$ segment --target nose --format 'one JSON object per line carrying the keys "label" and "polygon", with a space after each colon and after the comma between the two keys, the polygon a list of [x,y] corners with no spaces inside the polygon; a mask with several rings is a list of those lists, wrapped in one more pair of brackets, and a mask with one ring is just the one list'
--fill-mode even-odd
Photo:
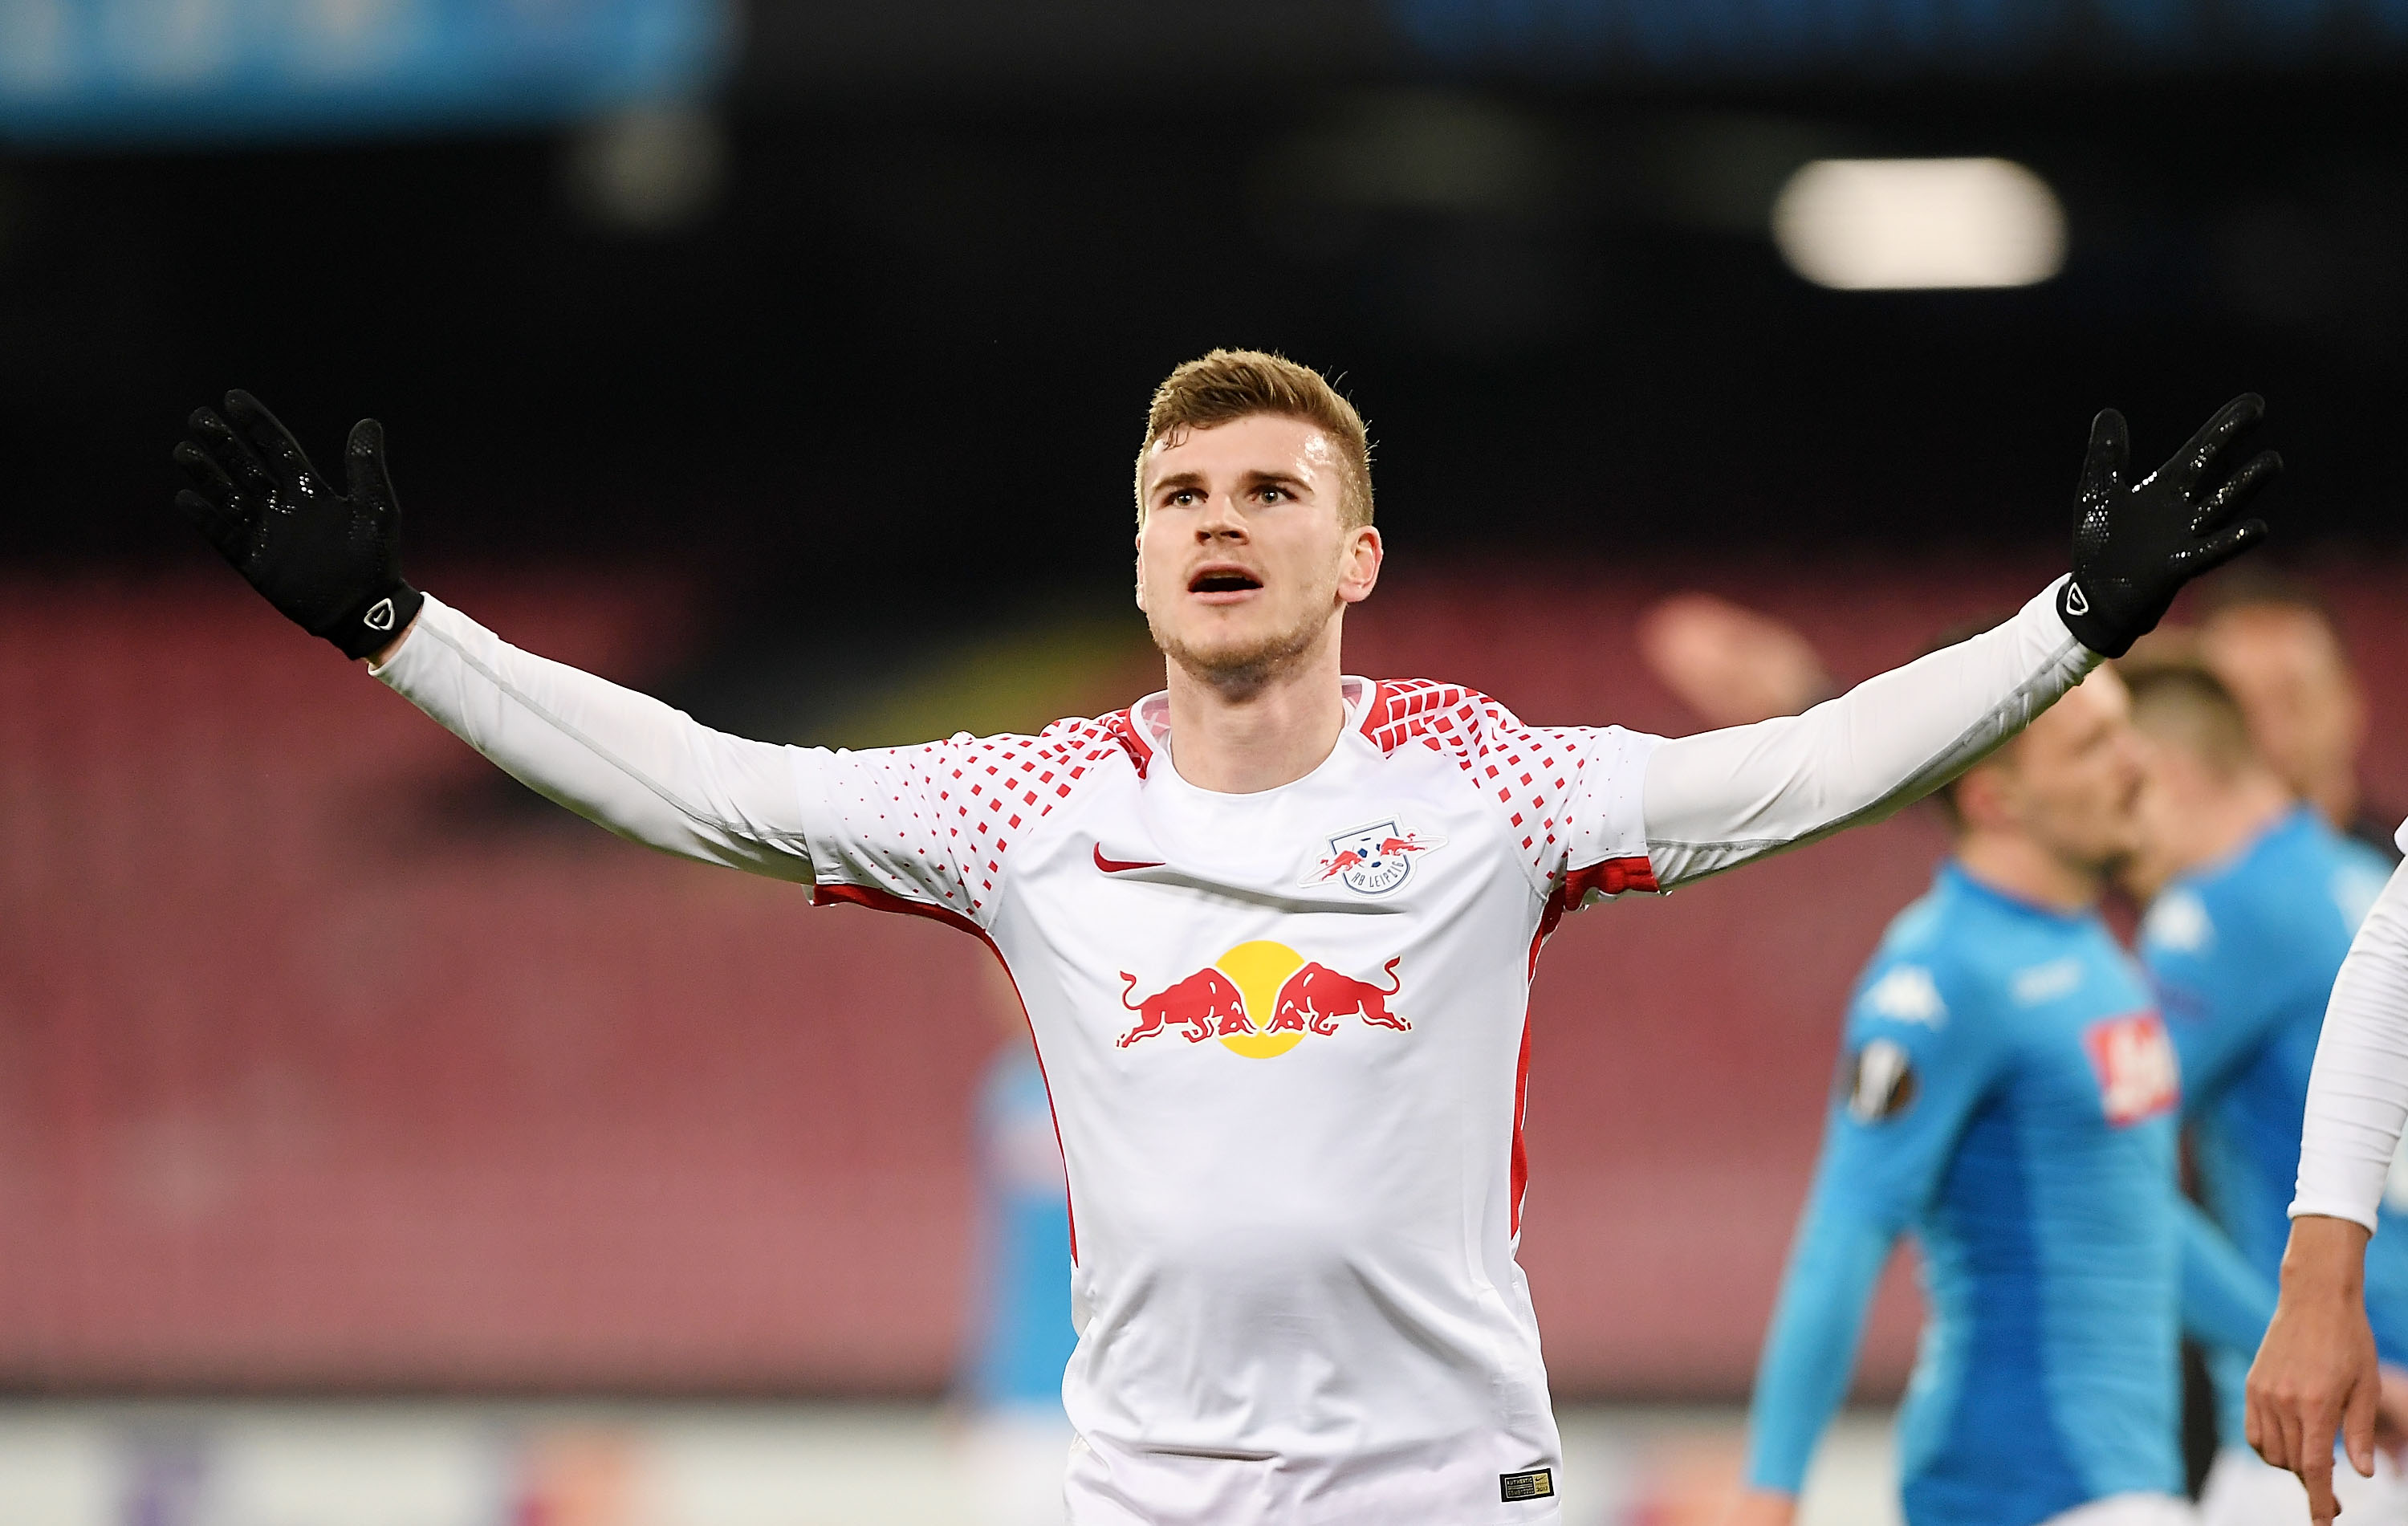
{"label": "nose", "polygon": [[1196,522],[1195,531],[1199,544],[1208,544],[1217,540],[1227,539],[1242,541],[1247,536],[1240,506],[1233,495],[1215,493],[1209,497]]}

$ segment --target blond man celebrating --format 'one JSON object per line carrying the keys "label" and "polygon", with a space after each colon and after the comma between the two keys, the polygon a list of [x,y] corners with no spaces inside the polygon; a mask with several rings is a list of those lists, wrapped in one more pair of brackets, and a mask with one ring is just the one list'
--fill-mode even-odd
{"label": "blond man celebrating", "polygon": [[396,515],[375,423],[353,428],[339,497],[261,405],[241,393],[193,416],[180,505],[262,594],[517,778],[612,830],[657,848],[812,886],[812,898],[935,917],[985,941],[1016,981],[1044,1068],[1068,1175],[1078,1346],[1066,1377],[1068,1515],[1077,1523],[1554,1522],[1560,1455],[1528,1293],[1513,1256],[1522,1223],[1527,988],[1540,947],[1568,911],[1625,892],[1663,890],[1892,812],[1968,767],[2157,621],[2183,582],[2263,536],[2241,510],[2278,462],[2215,469],[2258,399],[2230,404],[2163,471],[2128,482],[2122,419],[2100,415],[2077,509],[2074,569],[2002,626],[1797,716],[1671,741],[1609,727],[1530,727],[1488,697],[1450,683],[1346,677],[1340,657],[1345,612],[1373,595],[1383,563],[1363,421],[1316,373],[1268,353],[1219,351],[1176,369],[1155,394],[1137,463],[1137,598],[1166,657],[1166,689],[1108,716],[1062,720],[1042,731],[858,753],[767,745],[717,733],[652,700],[519,650],[400,578]]}

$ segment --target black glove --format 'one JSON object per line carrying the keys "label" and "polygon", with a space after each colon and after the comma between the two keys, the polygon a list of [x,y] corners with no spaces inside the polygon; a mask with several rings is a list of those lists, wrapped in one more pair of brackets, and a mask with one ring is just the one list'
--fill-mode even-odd
{"label": "black glove", "polygon": [[2263,401],[2248,393],[2227,404],[2158,471],[2127,486],[2129,449],[2126,422],[2113,408],[2097,414],[2078,493],[2072,548],[2072,576],[2059,595],[2058,612],[2083,645],[2107,657],[2118,657],[2161,619],[2185,583],[2237,556],[2265,538],[2268,526],[2258,518],[2231,523],[2259,488],[2281,470],[2281,456],[2271,451],[2258,453],[2207,491],[2209,477],[2233,438],[2262,416]]}
{"label": "black glove", "polygon": [[349,496],[337,496],[313,468],[294,438],[255,398],[239,390],[226,394],[223,416],[205,407],[190,416],[190,438],[172,453],[194,487],[177,494],[176,503],[236,570],[280,612],[356,660],[376,654],[414,620],[424,597],[400,576],[398,511],[384,461],[381,425],[370,419],[352,426],[344,454]]}

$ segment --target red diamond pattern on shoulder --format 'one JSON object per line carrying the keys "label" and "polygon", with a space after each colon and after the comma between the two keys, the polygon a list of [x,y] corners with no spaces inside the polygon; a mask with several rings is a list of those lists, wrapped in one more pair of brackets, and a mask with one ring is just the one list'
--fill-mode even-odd
{"label": "red diamond pattern on shoulder", "polygon": [[1487,788],[1503,810],[1536,873],[1552,881],[1561,870],[1559,844],[1570,823],[1562,817],[1569,782],[1578,773],[1584,751],[1576,733],[1559,729],[1527,727],[1498,701],[1468,687],[1422,680],[1380,682],[1361,727],[1362,733],[1387,754],[1416,742],[1450,756],[1469,775]]}
{"label": "red diamond pattern on shoulder", "polygon": [[[1498,803],[1536,875],[1559,888],[1566,883],[1566,846],[1584,826],[1577,815],[1584,794],[1580,785],[1597,732],[1589,727],[1530,727],[1496,699],[1466,686],[1424,680],[1390,680],[1379,683],[1359,729],[1387,755],[1415,743],[1449,756]],[[1627,871],[1617,879],[1613,888],[1653,888],[1651,877]]]}
{"label": "red diamond pattern on shoulder", "polygon": [[824,754],[823,781],[839,821],[849,877],[880,893],[871,899],[832,893],[815,897],[896,909],[892,900],[967,915],[978,926],[1005,871],[1010,844],[1064,801],[1106,761],[1126,758],[1142,776],[1154,751],[1124,711],[1104,717],[1059,720],[1037,735],[959,736],[920,746]]}

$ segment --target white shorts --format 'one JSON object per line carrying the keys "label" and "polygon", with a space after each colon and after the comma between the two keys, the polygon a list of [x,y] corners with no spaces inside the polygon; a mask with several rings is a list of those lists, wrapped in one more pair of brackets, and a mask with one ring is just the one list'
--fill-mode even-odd
{"label": "white shorts", "polygon": [[[2201,1526],[2249,1526],[2307,1520],[2306,1490],[2291,1473],[2267,1464],[2246,1447],[2228,1447],[2219,1450],[2208,1478],[2200,1509]],[[2375,1476],[2362,1479],[2345,1458],[2336,1458],[2333,1490],[2350,1526],[2408,1526],[2408,1482],[2386,1456],[2377,1452]]]}
{"label": "white shorts", "polygon": [[2049,1519],[2042,1526],[2199,1526],[2199,1518],[2190,1502],[2178,1496],[2156,1493],[2133,1492],[2107,1496]]}

